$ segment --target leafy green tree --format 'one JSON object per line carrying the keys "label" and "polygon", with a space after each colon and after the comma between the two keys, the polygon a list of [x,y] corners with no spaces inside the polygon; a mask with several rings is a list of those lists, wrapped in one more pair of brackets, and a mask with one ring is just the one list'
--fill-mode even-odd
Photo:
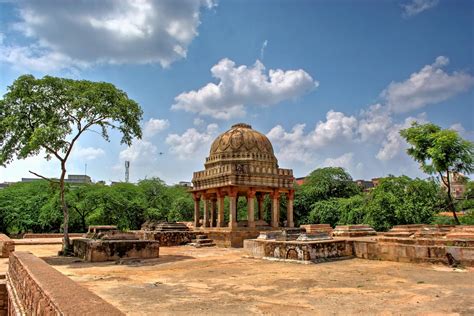
{"label": "leafy green tree", "polygon": [[168,215],[168,221],[172,222],[175,221],[192,221],[194,217],[194,204],[193,200],[189,197],[179,197],[173,201],[171,205],[171,209]]}
{"label": "leafy green tree", "polygon": [[343,168],[337,167],[327,167],[314,170],[305,180],[304,184],[296,188],[295,193],[295,200],[294,205],[296,217],[302,219],[308,216],[309,212],[313,209],[313,204],[318,201],[327,200],[331,198],[344,198],[359,194],[361,189],[354,183],[352,178]]}
{"label": "leafy green tree", "polygon": [[102,194],[104,191],[105,186],[100,184],[85,184],[74,188],[71,188],[66,196],[66,200],[69,208],[73,210],[76,213],[80,220],[80,230],[83,232],[87,231],[87,217],[97,210],[101,207],[102,198]]}
{"label": "leafy green tree", "polygon": [[334,198],[332,199],[319,201],[313,204],[313,208],[309,214],[308,219],[308,223],[320,223],[329,224],[334,227],[338,223],[340,215],[339,200]]}
{"label": "leafy green tree", "polygon": [[441,129],[440,127],[430,123],[426,124],[419,124],[414,122],[411,127],[400,131],[400,135],[412,146],[406,152],[411,156],[419,163],[422,170],[430,175],[437,174],[447,189],[448,201],[448,208],[452,211],[456,224],[460,224],[451,194],[451,182],[450,175],[457,172],[472,173],[474,170],[474,144],[471,142],[460,137],[456,131],[448,129]]}
{"label": "leafy green tree", "polygon": [[64,233],[63,252],[69,251],[70,247],[68,232],[69,214],[65,196],[65,188],[66,164],[74,146],[81,135],[95,127],[100,129],[100,134],[105,140],[109,140],[108,129],[118,129],[122,135],[121,143],[130,145],[134,137],[141,138],[140,121],[142,117],[142,111],[136,102],[128,98],[125,92],[118,89],[110,83],[68,79],[46,76],[41,79],[37,79],[31,75],[22,75],[12,85],[8,87],[8,91],[0,102],[0,165],[6,165],[14,159],[22,159],[40,154],[44,151],[47,159],[55,158],[60,162],[61,170],[59,181],[59,191],[64,220],[63,229]]}

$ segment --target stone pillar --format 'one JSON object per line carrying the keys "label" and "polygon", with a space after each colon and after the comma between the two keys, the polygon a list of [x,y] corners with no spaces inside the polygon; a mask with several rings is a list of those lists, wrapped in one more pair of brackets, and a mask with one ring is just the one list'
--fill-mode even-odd
{"label": "stone pillar", "polygon": [[200,197],[198,194],[194,193],[193,192],[194,208],[194,228],[198,228],[200,224]]}
{"label": "stone pillar", "polygon": [[237,190],[233,188],[231,188],[228,195],[229,195],[229,228],[234,229],[238,227],[237,218]]}
{"label": "stone pillar", "polygon": [[247,193],[247,202],[248,222],[248,226],[249,228],[253,228],[255,227],[255,223],[254,202],[256,193],[254,189],[250,189]]}
{"label": "stone pillar", "polygon": [[213,197],[211,200],[210,215],[210,227],[215,227],[216,217],[216,201]]}
{"label": "stone pillar", "polygon": [[209,227],[209,203],[208,197],[204,195],[203,197],[204,207],[203,227]]}
{"label": "stone pillar", "polygon": [[255,196],[257,197],[257,202],[258,216],[259,220],[264,220],[264,210],[263,205],[264,199],[264,195],[263,193],[259,193]]}
{"label": "stone pillar", "polygon": [[279,226],[279,200],[280,194],[277,189],[270,194],[271,198],[272,210],[272,216],[271,227],[276,228]]}
{"label": "stone pillar", "polygon": [[294,199],[294,190],[290,190],[287,197],[288,197],[287,204],[287,223],[288,227],[294,227],[293,209]]}
{"label": "stone pillar", "polygon": [[217,218],[217,227],[224,227],[224,202],[225,194],[222,192],[218,192],[217,197],[217,207],[218,211]]}

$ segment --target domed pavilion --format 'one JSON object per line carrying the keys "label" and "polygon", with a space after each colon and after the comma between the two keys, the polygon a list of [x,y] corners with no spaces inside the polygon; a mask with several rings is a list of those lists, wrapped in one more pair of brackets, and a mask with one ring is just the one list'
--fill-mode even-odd
{"label": "domed pavilion", "polygon": [[[271,143],[267,137],[255,130],[248,124],[238,123],[229,130],[217,137],[212,144],[209,155],[206,159],[205,170],[194,172],[192,181],[193,187],[192,192],[195,203],[194,212],[194,227],[214,231],[257,231],[269,226],[276,228],[280,226],[280,197],[285,194],[287,198],[287,215],[286,226],[293,227],[294,223],[293,219],[294,179],[292,170],[279,168]],[[237,202],[240,197],[245,197],[247,202],[247,219],[237,219]],[[263,200],[267,194],[271,199],[271,223],[265,222],[264,217]],[[228,222],[225,222],[224,200],[226,196],[229,200]],[[201,219],[200,204],[203,200],[203,218]]]}

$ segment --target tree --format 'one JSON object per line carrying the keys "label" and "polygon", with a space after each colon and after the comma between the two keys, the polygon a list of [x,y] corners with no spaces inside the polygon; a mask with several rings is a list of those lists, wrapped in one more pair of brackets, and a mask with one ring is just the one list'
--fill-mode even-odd
{"label": "tree", "polygon": [[447,189],[448,203],[448,208],[452,211],[456,224],[460,224],[451,194],[451,175],[455,173],[470,173],[474,171],[474,144],[471,142],[460,137],[456,131],[448,129],[442,129],[438,126],[430,123],[424,124],[419,124],[415,121],[411,127],[400,131],[400,135],[412,146],[407,149],[407,153],[411,156],[419,163],[422,170],[430,175],[437,174]]}
{"label": "tree", "polygon": [[87,230],[86,220],[88,216],[101,207],[102,194],[104,186],[100,184],[86,184],[75,188],[70,189],[67,195],[67,201],[68,207],[76,212],[79,217],[82,232],[86,232]]}
{"label": "tree", "polygon": [[[108,129],[118,129],[122,135],[121,142],[130,146],[133,138],[141,138],[140,121],[142,117],[142,110],[136,102],[128,98],[127,94],[109,83],[67,79],[47,76],[37,80],[33,75],[22,75],[8,89],[0,103],[0,165],[5,165],[16,159],[22,159],[44,153],[46,159],[56,158],[60,163],[61,171],[59,181],[59,194],[64,218],[63,229],[64,234],[63,245],[63,252],[67,253],[70,249],[70,243],[68,233],[69,213],[65,198],[64,180],[66,173],[66,165],[74,146],[82,134],[87,131],[96,132],[108,141]],[[100,132],[94,131],[93,127],[99,128]]]}

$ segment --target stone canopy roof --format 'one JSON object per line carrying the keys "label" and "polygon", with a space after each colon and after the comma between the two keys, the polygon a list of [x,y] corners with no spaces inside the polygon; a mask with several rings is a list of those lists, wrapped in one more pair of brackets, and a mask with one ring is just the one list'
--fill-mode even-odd
{"label": "stone canopy roof", "polygon": [[279,168],[277,159],[274,154],[273,147],[268,138],[263,134],[253,129],[250,125],[243,123],[232,125],[231,129],[218,136],[212,144],[209,155],[206,159],[205,166],[205,170],[193,173],[193,191],[198,191],[204,189],[216,188],[226,186],[241,186],[292,189],[294,179],[291,169],[283,169]]}

